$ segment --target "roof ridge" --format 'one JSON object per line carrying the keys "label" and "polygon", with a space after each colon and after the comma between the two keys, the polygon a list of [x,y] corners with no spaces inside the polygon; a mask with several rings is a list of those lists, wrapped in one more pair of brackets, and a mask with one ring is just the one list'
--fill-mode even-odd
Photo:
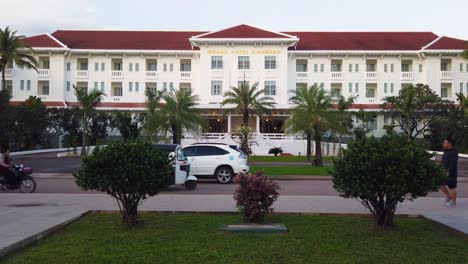
{"label": "roof ridge", "polygon": [[64,48],[68,48],[66,45],[50,34],[49,33],[45,33],[45,35],[46,35],[56,42]]}
{"label": "roof ridge", "polygon": [[426,45],[421,48],[421,50],[424,50],[431,46],[437,42],[445,36],[441,35],[439,36],[435,39],[430,42]]}

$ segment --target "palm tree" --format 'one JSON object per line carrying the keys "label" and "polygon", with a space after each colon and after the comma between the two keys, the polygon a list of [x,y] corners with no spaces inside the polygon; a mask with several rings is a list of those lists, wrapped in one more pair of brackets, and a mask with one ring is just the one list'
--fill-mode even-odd
{"label": "palm tree", "polygon": [[235,107],[226,111],[227,112],[235,112],[241,114],[243,119],[243,126],[247,127],[249,118],[251,114],[251,111],[255,110],[260,117],[263,114],[268,112],[270,108],[274,107],[275,103],[273,98],[268,96],[263,96],[266,90],[257,90],[258,82],[257,82],[250,87],[245,82],[239,87],[234,87],[229,91],[225,92],[223,96],[224,100],[221,102],[221,106],[230,104],[235,105]]}
{"label": "palm tree", "polygon": [[2,76],[2,89],[5,89],[6,85],[5,75],[5,71],[9,63],[13,62],[20,67],[25,67],[29,69],[33,69],[37,71],[37,61],[33,54],[33,50],[28,46],[21,40],[24,36],[20,35],[16,35],[17,31],[11,31],[9,27],[6,27],[4,30],[0,29],[0,69]]}
{"label": "palm tree", "polygon": [[330,111],[332,98],[327,93],[327,92],[315,85],[309,87],[305,86],[289,91],[295,95],[289,100],[297,106],[292,111],[292,115],[287,125],[292,132],[303,132],[307,137],[307,157],[310,161],[311,153],[311,140],[313,136],[315,143],[315,154],[314,165],[319,166],[323,166],[322,156],[321,141],[323,132],[328,129],[331,128],[334,122],[334,115],[332,111]]}
{"label": "palm tree", "polygon": [[191,89],[178,89],[180,90],[171,89],[170,92],[163,94],[162,97],[166,104],[166,105],[161,108],[159,112],[163,128],[167,131],[171,131],[173,139],[173,144],[180,144],[183,130],[198,132],[199,128],[205,124],[204,120],[201,115],[199,110],[194,108],[198,103],[199,99],[197,95],[192,95]]}
{"label": "palm tree", "polygon": [[339,143],[339,149],[338,156],[341,156],[341,150],[342,138],[343,134],[349,134],[350,130],[352,127],[352,122],[351,113],[347,111],[354,102],[355,97],[350,97],[346,100],[342,95],[338,100],[336,115],[336,125],[334,129],[339,135],[338,139]]}
{"label": "palm tree", "polygon": [[83,115],[82,119],[83,127],[82,144],[81,155],[86,155],[86,136],[88,121],[89,112],[93,111],[96,106],[102,101],[102,97],[106,94],[98,90],[93,90],[88,93],[86,88],[77,88],[74,84],[73,87]]}
{"label": "palm tree", "polygon": [[360,125],[355,128],[354,132],[356,139],[360,139],[365,138],[367,133],[371,131],[368,127],[368,123],[374,120],[375,116],[375,114],[368,112],[365,111],[361,108],[356,114],[356,118],[360,121]]}
{"label": "palm tree", "polygon": [[154,91],[149,88],[145,89],[145,95],[147,99],[146,102],[146,109],[147,107],[146,115],[144,118],[144,122],[143,126],[144,130],[150,138],[155,138],[162,128],[162,122],[160,114],[157,110],[159,106],[162,97],[167,91]]}

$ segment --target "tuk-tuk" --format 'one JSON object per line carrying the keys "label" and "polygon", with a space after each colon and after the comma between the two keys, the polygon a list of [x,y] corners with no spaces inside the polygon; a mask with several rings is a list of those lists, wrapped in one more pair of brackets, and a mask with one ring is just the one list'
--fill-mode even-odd
{"label": "tuk-tuk", "polygon": [[181,145],[175,144],[154,144],[155,149],[167,154],[171,170],[171,174],[173,178],[173,184],[180,184],[184,185],[187,190],[192,190],[196,188],[198,179],[194,176],[189,174],[190,170],[190,165],[182,150]]}

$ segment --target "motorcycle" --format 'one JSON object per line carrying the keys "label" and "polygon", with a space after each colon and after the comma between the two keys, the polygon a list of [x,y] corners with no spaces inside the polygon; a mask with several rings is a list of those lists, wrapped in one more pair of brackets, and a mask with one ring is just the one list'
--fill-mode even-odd
{"label": "motorcycle", "polygon": [[0,174],[0,190],[18,190],[23,193],[33,193],[36,189],[36,183],[32,177],[32,168],[26,167],[22,164],[14,164],[13,167],[17,175],[15,184],[7,183],[6,177]]}

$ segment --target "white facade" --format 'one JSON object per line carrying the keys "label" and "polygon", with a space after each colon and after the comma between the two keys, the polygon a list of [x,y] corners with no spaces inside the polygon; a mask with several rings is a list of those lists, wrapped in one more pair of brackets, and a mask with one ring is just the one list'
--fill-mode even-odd
{"label": "white facade", "polygon": [[[194,48],[193,50],[125,50],[69,49],[64,44],[62,48],[35,48],[36,55],[40,61],[39,72],[17,68],[7,69],[6,80],[12,84],[12,101],[23,101],[31,95],[40,97],[46,104],[57,106],[73,105],[76,101],[72,85],[86,86],[90,89],[103,89],[106,95],[102,105],[103,109],[120,109],[143,110],[145,101],[145,88],[156,86],[158,90],[174,88],[190,88],[200,99],[199,108],[206,109],[206,115],[220,116],[221,109],[222,94],[241,81],[247,81],[251,84],[258,82],[261,89],[267,84],[275,90],[272,96],[277,104],[273,113],[278,116],[288,116],[288,110],[294,106],[288,101],[291,96],[290,90],[295,89],[298,84],[321,85],[333,95],[356,96],[354,110],[361,108],[371,111],[378,111],[378,106],[386,96],[397,95],[403,85],[421,83],[428,84],[437,94],[455,101],[455,94],[461,92],[468,93],[468,61],[459,56],[461,50],[433,50],[422,47],[421,50],[384,50],[380,51],[352,50],[297,50],[291,49],[300,39],[287,35],[283,38],[271,39],[214,39],[194,37],[189,40]],[[384,117],[378,115],[375,135],[383,134]],[[222,68],[212,68],[213,55],[222,57]],[[267,56],[275,60],[275,67],[265,68]],[[236,128],[236,123],[229,118],[228,132]],[[239,70],[239,57],[247,57],[248,63],[243,59]],[[149,64],[155,62],[157,66],[156,70]],[[259,121],[257,117],[256,126],[259,131]],[[217,87],[212,89],[213,82]]]}

